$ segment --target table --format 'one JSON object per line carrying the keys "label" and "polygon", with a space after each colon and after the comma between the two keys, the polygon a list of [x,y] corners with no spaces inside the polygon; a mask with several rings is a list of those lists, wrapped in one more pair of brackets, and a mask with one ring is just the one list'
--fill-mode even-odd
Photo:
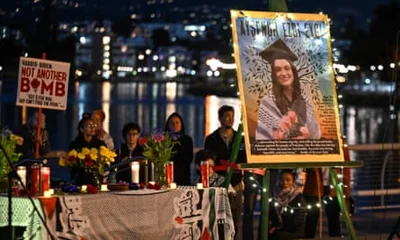
{"label": "table", "polygon": [[[227,192],[225,188],[210,188],[199,190],[193,187],[180,187],[176,190],[158,191],[148,191],[105,192],[100,192],[96,194],[83,194],[59,196],[50,198],[42,198],[34,201],[40,201],[42,210],[46,217],[46,221],[54,236],[58,239],[143,239],[149,240],[182,239],[201,239],[206,236],[212,239],[220,239],[218,228],[223,229],[223,239],[233,239],[234,233],[234,227]],[[40,240],[46,233],[43,226],[36,224],[34,229]],[[1,211],[7,208],[7,197],[0,197]],[[35,218],[31,214],[26,221],[20,223],[25,226],[29,226],[30,218]],[[0,222],[3,226],[7,226],[7,218],[0,217]],[[17,206],[14,201],[26,200],[25,205],[29,205],[28,199],[14,198],[13,205]],[[22,211],[15,214],[22,215],[28,215]]]}

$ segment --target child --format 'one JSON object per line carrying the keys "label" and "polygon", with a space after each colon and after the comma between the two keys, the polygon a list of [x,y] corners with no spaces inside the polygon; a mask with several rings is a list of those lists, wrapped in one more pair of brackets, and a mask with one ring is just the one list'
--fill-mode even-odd
{"label": "child", "polygon": [[296,179],[295,174],[290,170],[285,170],[280,173],[279,184],[275,190],[275,200],[277,204],[272,205],[270,213],[272,223],[268,230],[271,239],[277,239],[281,240],[288,239],[294,239],[303,237],[304,232],[305,214],[305,208],[306,204],[300,189],[296,185],[295,181]]}
{"label": "child", "polygon": [[196,153],[195,158],[195,162],[197,177],[196,183],[201,181],[201,173],[200,171],[201,167],[200,165],[202,161],[208,161],[209,169],[209,186],[212,187],[223,187],[225,179],[225,177],[218,174],[212,169],[215,165],[215,155],[210,152],[206,150],[201,150]]}

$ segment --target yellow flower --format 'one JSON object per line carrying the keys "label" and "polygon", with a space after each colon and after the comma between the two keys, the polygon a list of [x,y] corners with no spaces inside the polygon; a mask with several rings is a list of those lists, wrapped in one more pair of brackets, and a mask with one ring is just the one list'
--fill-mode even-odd
{"label": "yellow flower", "polygon": [[89,155],[90,154],[90,150],[87,148],[83,148],[77,155],[78,158],[82,160],[85,159],[86,155]]}
{"label": "yellow flower", "polygon": [[93,161],[97,161],[98,159],[98,150],[96,148],[92,148],[90,151],[90,157]]}
{"label": "yellow flower", "polygon": [[22,137],[14,134],[10,134],[10,140],[15,141],[17,145],[22,145],[24,140]]}
{"label": "yellow flower", "polygon": [[66,162],[65,158],[61,157],[59,160],[59,165],[62,166],[66,166]]}
{"label": "yellow flower", "polygon": [[68,156],[72,156],[77,157],[78,153],[74,148],[73,150],[71,150],[68,154]]}

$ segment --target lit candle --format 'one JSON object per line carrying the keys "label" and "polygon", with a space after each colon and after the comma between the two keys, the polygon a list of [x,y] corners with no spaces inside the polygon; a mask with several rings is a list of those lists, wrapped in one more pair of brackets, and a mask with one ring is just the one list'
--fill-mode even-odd
{"label": "lit candle", "polygon": [[108,189],[107,184],[102,184],[101,187],[101,191],[108,191]]}
{"label": "lit candle", "polygon": [[40,188],[39,187],[39,176],[40,174],[39,169],[39,165],[35,163],[31,167],[31,194],[34,195],[38,193],[39,193]]}
{"label": "lit candle", "polygon": [[135,183],[139,183],[139,173],[140,167],[139,162],[135,161],[131,163],[131,182]]}
{"label": "lit candle", "polygon": [[46,198],[52,197],[51,196],[51,195],[50,191],[46,190],[45,192],[44,190],[44,195],[42,195]]}
{"label": "lit candle", "polygon": [[81,188],[81,192],[86,192],[87,190],[87,185],[82,185]]}
{"label": "lit candle", "polygon": [[175,182],[171,182],[170,185],[170,189],[176,189],[177,188],[177,184]]}
{"label": "lit candle", "polygon": [[49,189],[48,191],[50,194],[51,195],[55,194],[54,193],[54,189]]}
{"label": "lit candle", "polygon": [[202,183],[204,188],[208,188],[209,182],[209,165],[208,161],[202,161],[201,164],[201,175]]}
{"label": "lit candle", "polygon": [[17,173],[21,180],[21,181],[26,188],[26,167],[24,166],[19,166],[17,169]]}
{"label": "lit candle", "polygon": [[42,191],[44,192],[49,190],[50,188],[50,168],[48,167],[42,167],[41,169],[42,185]]}
{"label": "lit candle", "polygon": [[172,161],[168,161],[166,167],[166,176],[167,174],[166,179],[167,187],[170,187],[171,183],[175,182],[174,181],[174,162]]}
{"label": "lit candle", "polygon": [[203,183],[197,183],[197,189],[203,189]]}

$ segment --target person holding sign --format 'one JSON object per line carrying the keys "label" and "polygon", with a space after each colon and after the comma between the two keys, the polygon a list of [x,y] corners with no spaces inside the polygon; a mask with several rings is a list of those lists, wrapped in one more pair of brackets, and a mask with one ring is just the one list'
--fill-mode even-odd
{"label": "person holding sign", "polygon": [[267,93],[260,101],[258,113],[258,122],[255,136],[256,140],[274,140],[297,139],[319,139],[321,134],[319,125],[315,119],[313,107],[299,80],[298,72],[293,62],[297,61],[297,57],[280,38],[260,53],[260,56],[268,62],[271,66],[272,90]]}
{"label": "person holding sign", "polygon": [[14,133],[24,138],[23,145],[17,147],[16,152],[22,153],[21,160],[26,159],[35,159],[35,150],[36,142],[39,142],[39,156],[43,156],[50,152],[50,147],[48,133],[45,127],[45,116],[43,113],[41,119],[42,120],[41,127],[40,135],[38,137],[37,134],[38,114],[36,111],[28,120],[26,124],[22,125],[22,127]]}

